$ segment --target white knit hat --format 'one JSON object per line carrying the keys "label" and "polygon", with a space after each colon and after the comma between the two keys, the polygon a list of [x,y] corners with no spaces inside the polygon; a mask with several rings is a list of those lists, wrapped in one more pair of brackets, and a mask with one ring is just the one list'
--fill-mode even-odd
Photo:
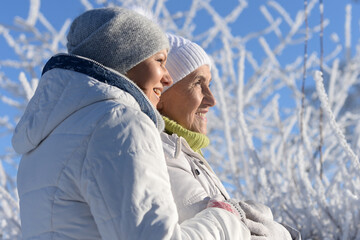
{"label": "white knit hat", "polygon": [[158,25],[144,16],[131,10],[117,7],[111,8],[103,8],[93,9],[86,12],[77,17],[73,22],[67,37],[68,41],[67,46],[69,53],[89,58],[94,60],[123,74],[124,74],[133,67],[162,49],[169,49],[169,44],[166,35]]}
{"label": "white knit hat", "polygon": [[[195,43],[189,40],[182,37],[167,33],[170,45],[170,51],[167,58],[166,67],[169,73],[173,80],[173,84],[179,81],[198,68],[203,65],[207,65],[211,68],[211,60],[202,47]],[[164,91],[168,89],[170,87],[165,87]]]}

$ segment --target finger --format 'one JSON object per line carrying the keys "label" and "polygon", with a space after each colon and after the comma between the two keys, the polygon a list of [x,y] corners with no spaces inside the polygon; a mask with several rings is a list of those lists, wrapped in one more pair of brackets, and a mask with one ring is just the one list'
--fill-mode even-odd
{"label": "finger", "polygon": [[264,216],[258,211],[253,207],[250,205],[244,202],[240,201],[239,204],[240,206],[244,211],[246,215],[246,218],[250,219],[256,222],[260,222],[262,223],[266,221],[267,217]]}
{"label": "finger", "polygon": [[265,216],[263,217],[268,217],[269,219],[273,219],[273,215],[271,209],[267,206],[258,202],[251,200],[246,200],[245,203],[246,203],[257,210],[262,214]]}
{"label": "finger", "polygon": [[246,225],[250,231],[252,235],[263,236],[267,236],[269,231],[266,226],[265,227],[262,223],[256,222],[255,222],[249,219],[245,219],[245,223]]}

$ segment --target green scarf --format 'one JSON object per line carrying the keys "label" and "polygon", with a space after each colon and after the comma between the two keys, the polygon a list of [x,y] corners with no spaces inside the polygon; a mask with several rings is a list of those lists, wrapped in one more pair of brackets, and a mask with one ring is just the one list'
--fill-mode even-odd
{"label": "green scarf", "polygon": [[164,116],[163,117],[163,118],[165,122],[165,129],[166,133],[171,134],[175,133],[176,134],[184,138],[192,149],[194,151],[202,155],[201,149],[206,147],[209,145],[210,141],[208,137],[206,135],[199,133],[191,131],[183,127],[179,124],[172,120]]}

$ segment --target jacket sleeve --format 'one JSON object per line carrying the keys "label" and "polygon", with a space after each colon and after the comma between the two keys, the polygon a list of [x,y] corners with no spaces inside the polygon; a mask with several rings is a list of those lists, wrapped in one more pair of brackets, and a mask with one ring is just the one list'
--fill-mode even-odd
{"label": "jacket sleeve", "polygon": [[82,195],[88,204],[101,236],[103,240],[114,239],[239,239],[250,239],[250,233],[232,214],[222,209],[212,208],[207,209],[180,225],[178,223],[178,215],[175,203],[173,198],[159,134],[150,119],[141,112],[127,108],[115,110],[104,117],[97,125],[89,140],[87,153],[82,169],[80,186]]}

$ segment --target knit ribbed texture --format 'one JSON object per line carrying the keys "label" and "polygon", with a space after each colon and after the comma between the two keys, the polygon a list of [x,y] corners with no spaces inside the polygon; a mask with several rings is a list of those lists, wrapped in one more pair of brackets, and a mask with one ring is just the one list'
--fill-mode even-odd
{"label": "knit ribbed texture", "polygon": [[202,156],[201,149],[206,147],[210,144],[210,140],[209,139],[206,135],[199,133],[191,131],[183,127],[179,124],[172,120],[164,116],[163,117],[165,124],[165,129],[168,134],[172,134],[174,133],[184,138],[192,149],[194,151],[201,154]]}
{"label": "knit ribbed texture", "polygon": [[146,17],[139,14],[132,10],[116,7],[112,8],[102,8],[90,10],[77,17],[73,22],[67,37],[68,41],[67,46],[69,53],[82,56],[94,60],[123,74],[139,63],[153,55],[159,51],[165,49],[169,49],[169,43],[165,34],[158,25]]}
{"label": "knit ribbed texture", "polygon": [[[166,67],[173,80],[173,84],[179,81],[188,75],[195,70],[203,65],[208,65],[211,69],[211,61],[209,57],[203,49],[197,44],[189,40],[179,36],[174,35],[167,33],[170,45],[170,51],[167,60]],[[165,91],[170,87],[165,87],[164,90]]]}

